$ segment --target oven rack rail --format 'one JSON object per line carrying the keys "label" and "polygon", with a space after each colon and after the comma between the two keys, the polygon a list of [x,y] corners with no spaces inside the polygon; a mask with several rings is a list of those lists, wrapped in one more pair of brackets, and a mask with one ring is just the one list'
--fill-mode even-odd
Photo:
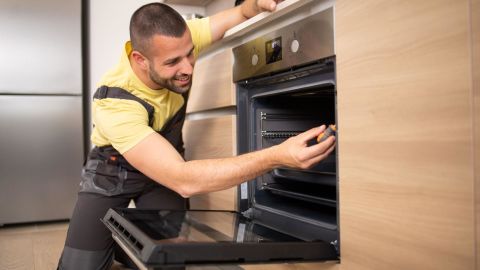
{"label": "oven rack rail", "polygon": [[289,138],[297,135],[303,132],[304,131],[263,131],[262,129],[261,134],[262,138],[269,139],[285,138]]}
{"label": "oven rack rail", "polygon": [[260,112],[260,119],[269,121],[270,120],[317,120],[317,118],[316,117],[311,115],[312,114],[289,114],[281,113],[283,114],[276,113],[272,113]]}

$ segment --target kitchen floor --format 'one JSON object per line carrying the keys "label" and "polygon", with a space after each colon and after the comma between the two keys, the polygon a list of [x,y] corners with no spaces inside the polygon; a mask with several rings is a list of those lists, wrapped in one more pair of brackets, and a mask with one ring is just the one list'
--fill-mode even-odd
{"label": "kitchen floor", "polygon": [[[0,270],[55,270],[64,244],[68,227],[68,222],[56,222],[54,223],[31,224],[25,225],[8,225],[0,228]],[[189,270],[217,270],[221,269],[236,270],[243,269],[237,266],[205,266],[201,267],[188,267]],[[128,270],[116,263],[112,266],[111,270]]]}
{"label": "kitchen floor", "polygon": [[[56,222],[54,223],[49,223],[9,226],[0,227],[0,270],[55,270],[64,244],[68,227],[68,222]],[[245,265],[241,267],[233,265],[213,266],[192,266],[186,268],[189,270],[240,270],[244,269],[249,270],[294,270],[319,269],[332,270],[337,269],[336,263],[316,264],[285,264],[253,265]],[[118,264],[114,264],[110,270],[128,270]]]}
{"label": "kitchen floor", "polygon": [[0,228],[0,269],[17,270],[26,270],[30,269],[41,270],[51,270],[56,268],[60,254],[64,244],[68,223],[63,222],[61,223],[51,223],[36,225],[4,226]]}
{"label": "kitchen floor", "polygon": [[[57,222],[53,223],[34,224],[0,227],[0,269],[5,270],[51,270],[56,269],[57,265],[64,243],[68,226],[68,222]],[[112,270],[119,270],[126,269],[116,264],[112,268]]]}

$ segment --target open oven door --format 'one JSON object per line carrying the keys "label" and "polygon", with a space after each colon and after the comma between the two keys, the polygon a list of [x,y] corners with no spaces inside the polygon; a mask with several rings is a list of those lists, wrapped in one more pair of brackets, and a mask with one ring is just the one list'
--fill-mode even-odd
{"label": "open oven door", "polygon": [[226,211],[196,210],[181,211],[175,210],[147,210],[118,208],[120,209],[110,209],[102,220],[111,232],[116,241],[132,258],[137,263],[148,269],[152,269],[170,266],[177,266],[207,264],[271,263],[276,262],[296,262],[338,260],[337,252],[334,245],[323,241],[305,241],[276,231],[261,225],[237,212]]}

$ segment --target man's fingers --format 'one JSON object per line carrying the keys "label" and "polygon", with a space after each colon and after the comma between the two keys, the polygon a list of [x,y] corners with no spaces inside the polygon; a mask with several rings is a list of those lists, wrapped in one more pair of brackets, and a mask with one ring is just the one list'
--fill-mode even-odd
{"label": "man's fingers", "polygon": [[323,160],[334,150],[336,145],[334,144],[324,152],[324,153],[311,159],[312,164],[316,164]]}
{"label": "man's fingers", "polygon": [[271,0],[259,0],[257,3],[261,10],[268,11],[274,11],[276,9],[277,3],[279,1]]}
{"label": "man's fingers", "polygon": [[334,136],[330,136],[330,137],[323,141],[323,142],[310,146],[305,149],[306,153],[306,157],[309,159],[313,158],[317,156],[322,155],[327,152],[331,148],[335,146],[335,142],[336,138]]}
{"label": "man's fingers", "polygon": [[318,137],[318,135],[326,129],[326,127],[325,125],[321,125],[323,126],[313,128],[304,132],[300,134],[299,135],[300,138],[305,142],[312,139],[316,137]]}

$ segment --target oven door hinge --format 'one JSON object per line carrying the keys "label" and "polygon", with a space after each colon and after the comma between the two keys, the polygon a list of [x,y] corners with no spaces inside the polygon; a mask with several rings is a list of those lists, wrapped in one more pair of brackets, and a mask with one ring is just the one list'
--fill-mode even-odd
{"label": "oven door hinge", "polygon": [[250,208],[245,211],[241,212],[242,215],[247,218],[252,219],[253,219],[254,215],[253,210],[254,209]]}
{"label": "oven door hinge", "polygon": [[335,241],[331,241],[330,244],[333,245],[333,246],[335,249],[338,255],[340,251],[339,249],[339,245],[338,240],[333,240]]}

